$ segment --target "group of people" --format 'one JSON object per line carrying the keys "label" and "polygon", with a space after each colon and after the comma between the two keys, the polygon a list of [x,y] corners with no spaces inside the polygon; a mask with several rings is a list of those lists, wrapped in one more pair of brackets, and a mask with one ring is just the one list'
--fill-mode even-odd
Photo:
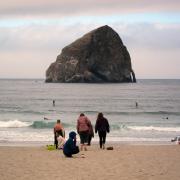
{"label": "group of people", "polygon": [[[81,113],[77,121],[77,127],[76,125],[77,130],[77,133],[76,132],[73,131],[69,133],[69,137],[67,141],[65,141],[65,131],[62,125],[60,120],[57,120],[57,122],[54,127],[54,144],[56,147],[56,149],[63,149],[63,152],[66,157],[72,157],[73,154],[75,154],[79,153],[80,150],[83,151],[87,151],[87,145],[91,145],[91,140],[93,136],[94,138],[94,132],[93,127],[90,120],[84,115],[86,114]],[[106,134],[110,132],[110,127],[108,121],[103,115],[103,113],[99,113],[97,117],[97,118],[95,126],[95,133],[98,133],[99,137],[99,144],[101,149],[105,149],[106,135]],[[77,134],[78,133],[80,137],[80,149],[79,151],[79,147],[76,144],[76,136]]]}

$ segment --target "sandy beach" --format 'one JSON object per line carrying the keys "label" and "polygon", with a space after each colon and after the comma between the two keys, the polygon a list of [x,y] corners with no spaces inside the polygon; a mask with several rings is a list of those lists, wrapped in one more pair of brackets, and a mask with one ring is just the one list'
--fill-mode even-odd
{"label": "sandy beach", "polygon": [[12,147],[0,146],[0,170],[1,180],[46,180],[53,179],[70,180],[68,179],[77,180],[91,180],[95,179],[102,180],[116,179],[129,180],[178,180],[180,179],[180,173],[179,169],[180,165],[180,146],[176,145],[115,145],[113,150],[101,150],[96,144],[88,148],[88,151],[83,151],[71,158],[65,158],[61,150],[48,151],[45,147]]}

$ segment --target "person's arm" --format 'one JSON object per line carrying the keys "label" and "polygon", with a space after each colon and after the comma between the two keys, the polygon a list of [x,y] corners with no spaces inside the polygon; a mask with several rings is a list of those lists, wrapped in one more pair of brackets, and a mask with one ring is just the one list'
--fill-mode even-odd
{"label": "person's arm", "polygon": [[85,118],[86,122],[86,123],[90,130],[91,122],[86,116],[86,120]]}
{"label": "person's arm", "polygon": [[107,118],[106,120],[106,124],[107,123],[106,127],[108,134],[110,132],[110,128]]}
{"label": "person's arm", "polygon": [[95,129],[95,133],[97,133],[98,127],[98,120],[96,120]]}
{"label": "person's arm", "polygon": [[65,131],[64,127],[62,131],[63,137],[64,139],[65,137]]}
{"label": "person's arm", "polygon": [[92,133],[92,137],[94,137],[94,134],[93,125],[91,125]]}
{"label": "person's arm", "polygon": [[78,135],[79,133],[79,120],[77,120],[77,126],[76,127]]}

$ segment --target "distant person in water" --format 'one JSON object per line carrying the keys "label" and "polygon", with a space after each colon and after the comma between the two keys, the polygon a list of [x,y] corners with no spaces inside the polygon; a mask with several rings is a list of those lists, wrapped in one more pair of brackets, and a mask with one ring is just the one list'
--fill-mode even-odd
{"label": "distant person in water", "polygon": [[57,120],[57,122],[54,126],[54,146],[55,144],[57,150],[58,146],[58,139],[56,139],[60,136],[63,136],[61,137],[65,138],[65,132],[60,120]]}
{"label": "distant person in water", "polygon": [[53,100],[53,106],[55,106],[55,100]]}
{"label": "distant person in water", "polygon": [[79,153],[79,148],[76,144],[76,133],[73,131],[69,133],[69,138],[64,145],[63,150],[64,155],[67,157],[72,157],[73,154],[75,154]]}
{"label": "distant person in water", "polygon": [[94,132],[93,127],[90,121],[89,131],[88,138],[88,144],[86,145],[90,146],[91,145],[91,141],[94,136]]}
{"label": "distant person in water", "polygon": [[138,107],[138,102],[135,103],[136,107],[137,109]]}
{"label": "distant person in water", "polygon": [[82,113],[81,113],[77,121],[77,131],[80,136],[81,151],[83,150],[87,151],[88,138],[89,134],[90,125],[91,123],[89,119]]}
{"label": "distant person in water", "polygon": [[110,129],[108,121],[103,115],[103,113],[99,113],[97,117],[97,118],[95,126],[95,133],[99,132],[98,133],[99,137],[99,142],[100,148],[101,148],[105,149],[106,135],[106,134],[110,132]]}

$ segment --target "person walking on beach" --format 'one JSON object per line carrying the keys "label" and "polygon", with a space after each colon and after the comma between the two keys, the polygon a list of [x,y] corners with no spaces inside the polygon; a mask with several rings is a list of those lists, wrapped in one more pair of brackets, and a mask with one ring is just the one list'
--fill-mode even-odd
{"label": "person walking on beach", "polygon": [[89,119],[82,113],[81,113],[77,121],[77,131],[80,136],[81,151],[85,150],[86,151],[87,151],[87,147],[86,147],[88,142],[88,138],[90,125],[91,123]]}
{"label": "person walking on beach", "polygon": [[65,138],[65,132],[60,120],[57,120],[57,122],[54,126],[54,146],[55,144],[57,150],[58,146],[58,139],[56,139],[60,136],[63,136],[61,137]]}
{"label": "person walking on beach", "polygon": [[99,143],[101,150],[102,148],[105,149],[106,135],[106,134],[110,132],[109,124],[107,119],[103,116],[103,113],[99,113],[97,117],[97,118],[95,126],[95,133],[99,132],[98,133],[99,137]]}

